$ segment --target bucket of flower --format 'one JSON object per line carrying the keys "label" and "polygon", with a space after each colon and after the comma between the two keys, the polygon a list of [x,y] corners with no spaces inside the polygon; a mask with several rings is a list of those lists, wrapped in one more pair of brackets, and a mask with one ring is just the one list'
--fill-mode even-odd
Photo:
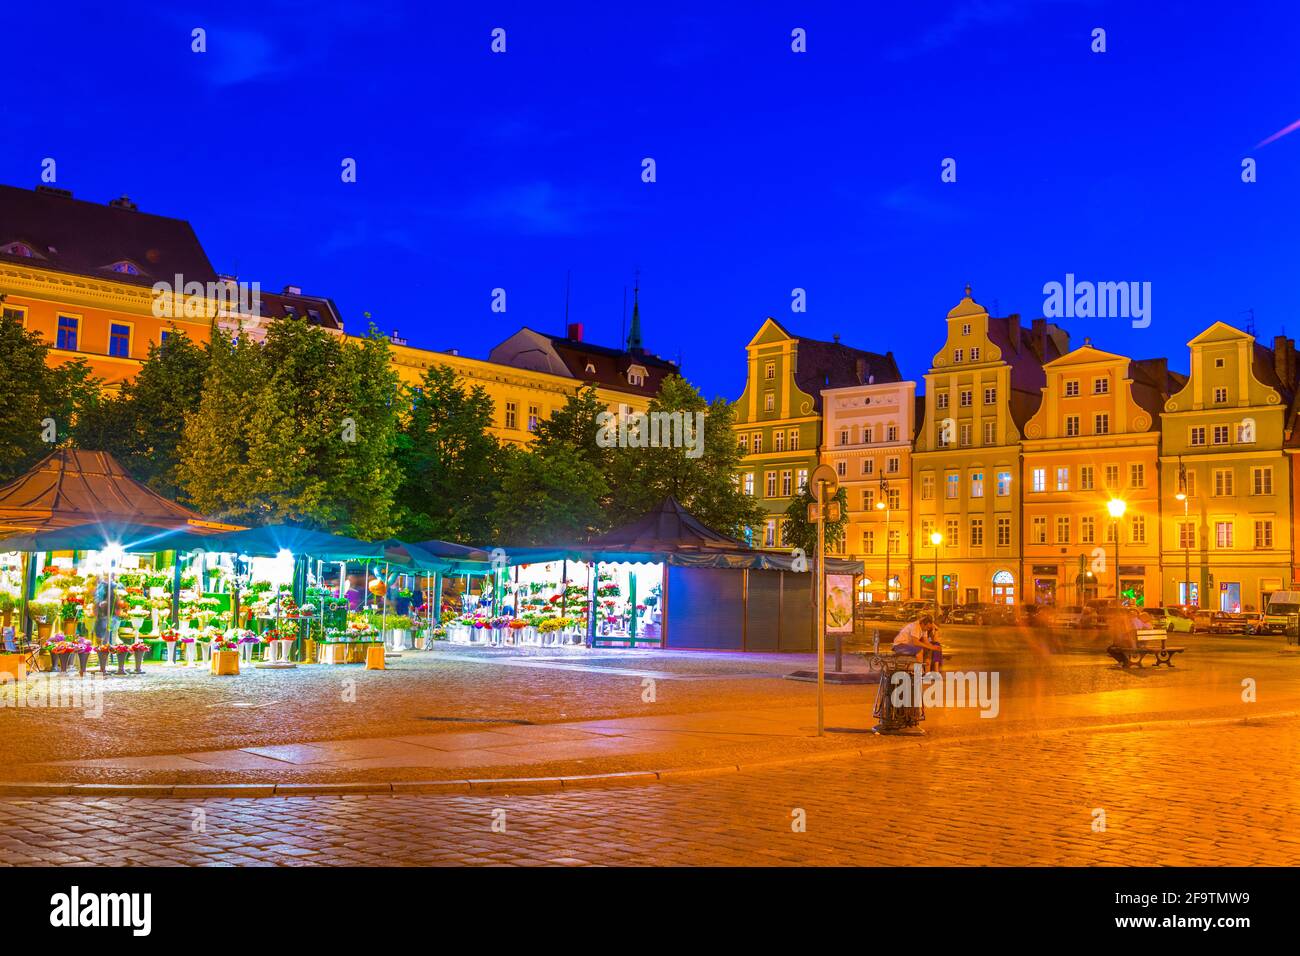
{"label": "bucket of flower", "polygon": [[210,662],[215,649],[215,642],[221,636],[221,632],[210,626],[205,626],[199,636],[198,646],[201,662]]}
{"label": "bucket of flower", "polygon": [[214,676],[230,676],[239,674],[239,653],[237,641],[233,638],[229,639],[223,636],[218,636],[211,643],[210,673]]}
{"label": "bucket of flower", "polygon": [[87,641],[76,641],[72,643],[72,650],[68,656],[75,657],[77,663],[79,676],[84,677],[86,673],[89,657],[93,646]]}
{"label": "bucket of flower", "polygon": [[125,667],[128,659],[133,651],[133,645],[129,644],[113,644],[110,647],[116,661],[117,669],[114,676],[128,676]]}
{"label": "bucket of flower", "polygon": [[164,655],[165,665],[171,667],[176,666],[175,654],[180,637],[179,632],[172,628],[164,628],[159,635],[160,639],[164,642]]}
{"label": "bucket of flower", "polygon": [[178,640],[178,644],[184,655],[184,665],[189,666],[195,664],[198,660],[198,642],[194,635],[191,634],[182,636]]}
{"label": "bucket of flower", "polygon": [[253,650],[261,645],[261,638],[249,630],[238,629],[232,632],[239,649],[241,661],[250,664],[254,662]]}
{"label": "bucket of flower", "polygon": [[508,627],[511,635],[510,639],[513,644],[529,643],[533,642],[529,638],[530,629],[528,624],[524,619],[514,618],[509,621]]}
{"label": "bucket of flower", "polygon": [[95,645],[94,650],[97,656],[99,671],[101,676],[107,676],[107,666],[112,649],[112,645],[105,643]]}
{"label": "bucket of flower", "polygon": [[67,637],[74,636],[76,629],[77,621],[81,611],[81,604],[71,599],[63,601],[59,608],[59,616],[62,633]]}
{"label": "bucket of flower", "polygon": [[265,669],[286,669],[296,667],[296,663],[290,659],[291,650],[294,639],[287,631],[276,628],[269,628],[258,640],[265,643],[265,656],[263,661],[255,666]]}
{"label": "bucket of flower", "polygon": [[142,665],[145,654],[151,650],[150,645],[146,642],[138,640],[130,644],[130,648],[134,664],[133,674],[143,674]]}
{"label": "bucket of flower", "polygon": [[62,674],[67,672],[71,659],[71,655],[74,651],[73,642],[60,640],[47,646],[56,672]]}

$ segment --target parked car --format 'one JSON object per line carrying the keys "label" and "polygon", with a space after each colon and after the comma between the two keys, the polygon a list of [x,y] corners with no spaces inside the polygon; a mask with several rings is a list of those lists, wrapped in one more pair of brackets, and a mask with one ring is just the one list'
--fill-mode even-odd
{"label": "parked car", "polygon": [[1300,630],[1300,591],[1275,591],[1269,596],[1268,603],[1258,627],[1258,633],[1295,633]]}
{"label": "parked car", "polygon": [[1221,611],[1203,610],[1196,611],[1193,618],[1194,630],[1200,632],[1227,634],[1237,633],[1242,634],[1246,632],[1247,622],[1245,616]]}
{"label": "parked car", "polygon": [[1171,633],[1192,633],[1193,620],[1177,607],[1151,607],[1143,609],[1146,614],[1151,620],[1154,626],[1162,628]]}
{"label": "parked car", "polygon": [[1058,606],[1052,619],[1052,626],[1057,628],[1078,629],[1096,627],[1098,620],[1098,616],[1091,608],[1075,605],[1069,606]]}

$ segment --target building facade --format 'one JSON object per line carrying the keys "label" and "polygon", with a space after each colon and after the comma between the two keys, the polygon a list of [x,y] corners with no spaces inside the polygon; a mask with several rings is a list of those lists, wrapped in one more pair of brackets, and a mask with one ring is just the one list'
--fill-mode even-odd
{"label": "building facade", "polygon": [[1219,611],[1263,610],[1268,594],[1291,583],[1293,562],[1292,461],[1286,450],[1285,424],[1296,386],[1295,343],[1279,335],[1270,349],[1256,342],[1254,336],[1218,321],[1190,342],[1190,375],[1185,385],[1165,402],[1162,418],[1161,497],[1165,510],[1161,542],[1165,603],[1193,604]]}
{"label": "building facade", "polygon": [[948,604],[985,602],[1015,604],[1025,600],[1022,564],[1020,453],[1021,428],[1038,405],[1045,378],[1042,365],[1068,352],[1068,334],[1039,318],[1028,328],[1022,327],[1018,316],[993,317],[972,298],[969,285],[963,298],[947,315],[947,338],[925,378],[925,410],[914,448],[912,518],[914,597]]}
{"label": "building facade", "polygon": [[859,583],[858,601],[900,600],[908,597],[911,584],[911,508],[912,486],[911,457],[916,407],[916,382],[903,381],[853,385],[821,391],[824,425],[821,460],[834,469],[847,493],[848,522],[841,554],[864,562],[864,574]]}
{"label": "building facade", "polygon": [[822,438],[822,389],[900,380],[892,352],[881,355],[829,342],[794,337],[772,318],[766,319],[747,346],[747,384],[737,403],[734,428],[742,455],[737,481],[744,492],[757,498],[767,515],[761,528],[751,529],[754,547],[783,547],[781,528],[786,511],[818,463]]}
{"label": "building facade", "polygon": [[1140,606],[1162,604],[1163,590],[1160,569],[1160,408],[1171,390],[1165,359],[1139,362],[1085,345],[1045,365],[1041,406],[1025,425],[1020,480],[1024,490],[1022,579],[1026,585],[1025,601],[1049,605],[1081,605],[1090,600],[1123,597],[1124,602]]}

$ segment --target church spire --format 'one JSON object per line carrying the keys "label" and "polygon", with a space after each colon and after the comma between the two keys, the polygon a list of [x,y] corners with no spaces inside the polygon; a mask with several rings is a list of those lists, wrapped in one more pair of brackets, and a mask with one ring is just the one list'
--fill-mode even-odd
{"label": "church spire", "polygon": [[634,301],[630,329],[626,344],[628,352],[643,352],[639,313],[639,269],[636,274],[634,289]]}

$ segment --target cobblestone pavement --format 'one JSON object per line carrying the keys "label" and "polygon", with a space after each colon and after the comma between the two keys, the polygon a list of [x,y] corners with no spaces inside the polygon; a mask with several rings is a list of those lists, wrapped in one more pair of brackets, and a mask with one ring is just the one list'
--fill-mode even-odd
{"label": "cobblestone pavement", "polygon": [[[794,864],[931,865],[1295,865],[1300,862],[1300,835],[1291,824],[1300,814],[1300,785],[1292,771],[1300,755],[1300,720],[1256,724],[973,740],[942,746],[918,745],[865,757],[627,787],[524,794],[307,797],[190,800],[61,798],[0,800],[0,863],[7,865],[790,865]],[[807,830],[795,832],[801,813]]]}

